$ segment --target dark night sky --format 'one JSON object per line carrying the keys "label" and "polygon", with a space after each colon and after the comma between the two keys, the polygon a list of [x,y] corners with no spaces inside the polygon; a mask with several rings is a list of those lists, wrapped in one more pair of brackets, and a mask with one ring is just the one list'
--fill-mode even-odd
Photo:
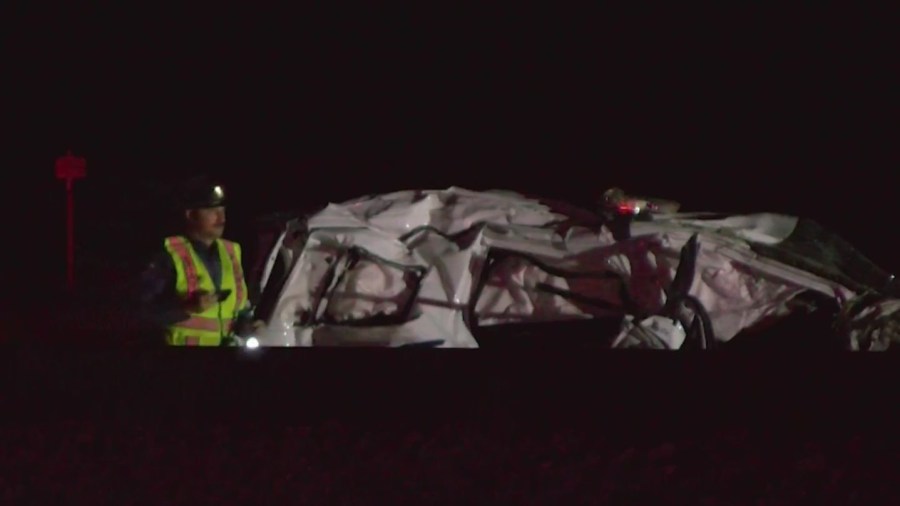
{"label": "dark night sky", "polygon": [[896,214],[896,186],[888,183],[897,165],[896,132],[897,105],[886,16],[823,9],[800,12],[733,10],[704,14],[675,11],[622,15],[606,12],[526,12],[519,6],[492,12],[386,11],[355,6],[341,12],[208,10],[191,12],[129,8],[73,12],[22,8],[5,16],[4,173],[8,225],[18,232],[40,230],[24,251],[43,250],[62,270],[63,191],[51,172],[53,159],[70,147],[88,159],[89,179],[78,184],[79,247],[97,263],[141,249],[159,233],[153,187],[194,169],[221,175],[232,189],[234,222],[281,208],[309,208],[371,192],[420,187],[499,187],[585,200],[614,184],[639,192],[681,199],[689,209],[785,212],[810,216],[839,231],[886,268],[898,267],[873,222]]}

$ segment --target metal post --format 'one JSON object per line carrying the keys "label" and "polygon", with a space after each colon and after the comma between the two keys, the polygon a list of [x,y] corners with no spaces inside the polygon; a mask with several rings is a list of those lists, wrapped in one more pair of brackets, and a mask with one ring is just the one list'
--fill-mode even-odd
{"label": "metal post", "polygon": [[75,282],[75,262],[74,239],[74,202],[73,179],[66,179],[67,201],[67,285],[69,290],[74,290]]}
{"label": "metal post", "polygon": [[73,156],[70,150],[67,155],[57,158],[55,166],[56,177],[65,181],[66,187],[67,209],[66,213],[67,229],[67,286],[70,291],[75,289],[75,280],[74,205],[74,180],[86,177],[86,162],[84,158]]}

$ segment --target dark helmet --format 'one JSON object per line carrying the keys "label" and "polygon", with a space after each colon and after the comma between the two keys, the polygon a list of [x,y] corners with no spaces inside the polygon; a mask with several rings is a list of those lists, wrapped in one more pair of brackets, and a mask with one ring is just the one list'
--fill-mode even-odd
{"label": "dark helmet", "polygon": [[179,199],[179,207],[182,209],[194,209],[216,207],[226,205],[226,199],[224,186],[206,176],[197,176],[186,181],[181,185]]}

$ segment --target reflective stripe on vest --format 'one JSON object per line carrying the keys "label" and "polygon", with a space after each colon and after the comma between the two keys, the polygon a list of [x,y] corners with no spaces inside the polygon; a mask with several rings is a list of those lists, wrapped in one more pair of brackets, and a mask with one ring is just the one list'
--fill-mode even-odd
{"label": "reflective stripe on vest", "polygon": [[180,342],[169,342],[170,345],[191,346],[201,347],[202,346],[220,346],[222,341],[218,338],[213,338],[209,336],[204,337],[195,335],[183,335],[180,340]]}
{"label": "reflective stripe on vest", "polygon": [[175,237],[170,240],[169,243],[172,248],[181,259],[183,263],[188,286],[187,290],[189,294],[197,291],[199,282],[196,265],[194,264],[192,256],[188,250],[188,246],[183,239],[179,237]]}
{"label": "reflective stripe on vest", "polygon": [[178,322],[176,325],[181,328],[192,330],[196,330],[216,332],[220,331],[218,319],[197,316],[193,316],[186,321]]}
{"label": "reflective stripe on vest", "polygon": [[[192,317],[184,321],[176,323],[175,326],[182,329],[213,332],[220,332],[219,323],[218,319],[196,316],[192,316]],[[224,325],[226,334],[231,332],[233,325],[233,321],[227,321]]]}
{"label": "reflective stripe on vest", "polygon": [[245,283],[243,277],[241,265],[235,252],[234,244],[230,242],[224,242],[225,248],[231,260],[236,289],[236,293],[235,312],[240,311],[243,307],[246,297],[244,290]]}

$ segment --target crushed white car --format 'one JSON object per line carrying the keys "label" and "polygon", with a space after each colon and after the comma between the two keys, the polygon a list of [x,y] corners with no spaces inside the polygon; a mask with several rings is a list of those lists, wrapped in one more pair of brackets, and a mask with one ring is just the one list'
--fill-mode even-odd
{"label": "crushed white car", "polygon": [[777,214],[728,215],[680,212],[677,202],[630,197],[617,188],[606,193],[594,211],[505,191],[474,191],[453,187],[442,190],[413,190],[370,196],[326,207],[316,214],[286,222],[272,248],[258,280],[262,296],[256,313],[267,325],[251,337],[258,346],[348,346],[478,348],[478,331],[518,324],[585,321],[615,322],[615,332],[596,338],[609,348],[708,349],[724,345],[737,335],[793,314],[830,304],[835,308],[834,329],[850,350],[884,350],[897,338],[900,299],[894,277],[878,268],[841,240],[807,219]]}

